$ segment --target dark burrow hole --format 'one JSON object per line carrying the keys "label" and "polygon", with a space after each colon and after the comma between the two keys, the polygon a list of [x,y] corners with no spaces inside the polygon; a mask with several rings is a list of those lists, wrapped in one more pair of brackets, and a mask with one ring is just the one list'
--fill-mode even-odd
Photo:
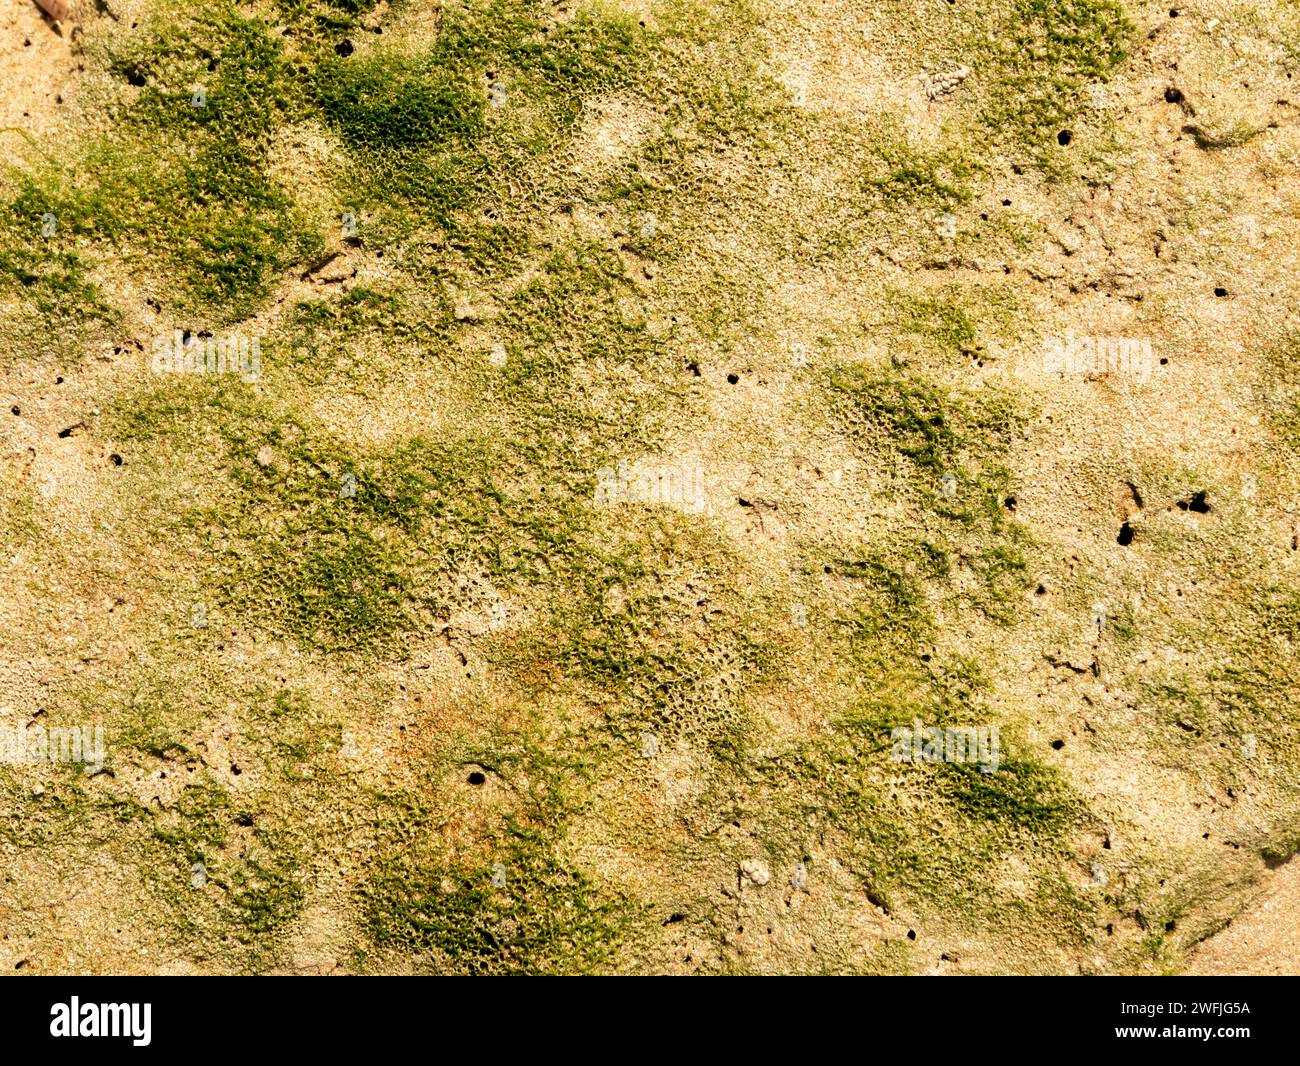
{"label": "dark burrow hole", "polygon": [[1043,584],[1039,584],[1035,590],[1035,595],[1043,595],[1047,592],[1046,588]]}
{"label": "dark burrow hole", "polygon": [[133,68],[127,72],[127,78],[128,84],[138,87],[143,87],[146,83],[145,77],[137,68]]}
{"label": "dark burrow hole", "polygon": [[661,923],[665,926],[678,923],[685,920],[685,915],[681,913],[673,913]]}
{"label": "dark burrow hole", "polygon": [[1057,135],[1058,144],[1062,146],[1068,146],[1071,142],[1073,138],[1072,131],[1067,129],[1065,130],[1061,130]]}
{"label": "dark burrow hole", "polygon": [[1007,496],[1003,502],[1006,509],[1013,512],[1016,510],[1017,504],[1017,499],[1013,496]]}
{"label": "dark burrow hole", "polygon": [[1165,89],[1164,94],[1164,99],[1167,103],[1174,104],[1181,104],[1184,100],[1184,95],[1177,87],[1171,86]]}
{"label": "dark burrow hole", "polygon": [[1177,507],[1181,510],[1201,514],[1209,513],[1211,509],[1207,499],[1207,494],[1204,490],[1193,493],[1190,500],[1178,500]]}
{"label": "dark burrow hole", "polygon": [[1228,291],[1223,287],[1216,287],[1214,290],[1214,295],[1219,298],[1223,298],[1228,295]]}
{"label": "dark burrow hole", "polygon": [[686,369],[692,372],[693,376],[699,377],[702,373],[697,362],[692,361],[686,364]]}
{"label": "dark burrow hole", "polygon": [[123,462],[123,458],[120,454],[114,453],[109,457],[114,466],[121,466]]}
{"label": "dark burrow hole", "polygon": [[1061,750],[1064,746],[1064,741],[1060,739],[1056,739],[1051,742],[1051,747],[1055,750]]}
{"label": "dark burrow hole", "polygon": [[237,819],[237,824],[243,827],[251,827],[253,824],[253,818],[247,814],[242,814]]}
{"label": "dark burrow hole", "polygon": [[1176,922],[1173,920],[1169,920],[1165,925],[1165,932],[1173,932],[1176,927]]}
{"label": "dark burrow hole", "polygon": [[727,375],[727,379],[728,383],[733,385],[737,384],[739,380],[739,376],[735,373],[731,373]]}
{"label": "dark burrow hole", "polygon": [[21,415],[20,407],[17,405],[13,405],[11,408],[11,413],[16,416]]}
{"label": "dark burrow hole", "polygon": [[909,929],[907,934],[907,938],[911,941],[916,941],[917,937],[915,930]]}
{"label": "dark burrow hole", "polygon": [[480,786],[484,784],[486,780],[485,774],[479,771],[473,771],[468,775],[467,780],[471,785]]}
{"label": "dark burrow hole", "polygon": [[334,50],[336,54],[342,57],[350,56],[354,51],[354,47],[351,41],[346,38],[336,44]]}
{"label": "dark burrow hole", "polygon": [[1124,522],[1121,526],[1120,530],[1116,539],[1118,544],[1122,546],[1127,546],[1132,543],[1136,532],[1129,522]]}

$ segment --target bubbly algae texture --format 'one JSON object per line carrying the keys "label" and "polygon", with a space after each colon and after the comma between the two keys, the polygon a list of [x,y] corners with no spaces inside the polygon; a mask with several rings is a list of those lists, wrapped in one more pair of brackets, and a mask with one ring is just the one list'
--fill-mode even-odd
{"label": "bubbly algae texture", "polygon": [[[0,182],[0,568],[0,966],[37,972],[562,973],[1174,973],[1262,892],[1300,843],[1300,551],[1300,326],[1297,299],[1300,8],[1280,1],[1170,8],[1127,0],[458,0],[103,0],[54,32],[35,9],[6,0]],[[102,766],[75,748],[103,734]]]}

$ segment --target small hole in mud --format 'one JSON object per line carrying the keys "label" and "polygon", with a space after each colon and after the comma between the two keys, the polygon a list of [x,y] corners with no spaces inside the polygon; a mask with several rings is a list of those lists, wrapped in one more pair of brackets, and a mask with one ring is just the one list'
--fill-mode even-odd
{"label": "small hole in mud", "polygon": [[1061,130],[1057,135],[1058,144],[1062,146],[1068,146],[1071,142],[1073,138],[1072,131],[1067,129],[1065,130]]}
{"label": "small hole in mud", "polygon": [[1165,925],[1165,932],[1173,932],[1176,927],[1176,922],[1173,920],[1169,920]]}
{"label": "small hole in mud", "polygon": [[1164,94],[1164,99],[1167,103],[1174,104],[1181,104],[1184,100],[1184,95],[1177,87],[1171,86],[1165,89]]}
{"label": "small hole in mud", "polygon": [[111,463],[116,466],[121,466],[123,462],[123,459],[121,455],[115,453],[110,456]]}
{"label": "small hole in mud", "polygon": [[1035,595],[1043,595],[1047,592],[1046,588],[1043,584],[1039,584],[1035,590]]}
{"label": "small hole in mud", "polygon": [[735,373],[731,373],[727,375],[727,379],[728,383],[733,385],[737,384],[739,380],[739,376]]}
{"label": "small hole in mud", "polygon": [[686,369],[692,372],[693,376],[699,377],[702,373],[697,362],[692,361],[686,364]]}
{"label": "small hole in mud", "polygon": [[242,774],[241,768],[237,765],[232,764],[230,768],[231,773],[237,776]]}
{"label": "small hole in mud", "polygon": [[1214,290],[1214,295],[1219,298],[1223,298],[1228,295],[1228,291],[1223,287],[1216,287]]}
{"label": "small hole in mud", "polygon": [[1116,539],[1118,544],[1122,546],[1127,546],[1132,543],[1135,535],[1135,530],[1128,522],[1124,522],[1121,526],[1120,530]]}
{"label": "small hole in mud", "polygon": [[1159,362],[1161,366],[1169,364],[1168,363],[1168,359],[1166,358],[1161,358]]}
{"label": "small hole in mud", "polygon": [[143,74],[137,69],[133,69],[127,73],[127,78],[128,84],[138,87],[142,87],[146,84],[146,80]]}
{"label": "small hole in mud", "polygon": [[1064,741],[1060,739],[1056,739],[1051,742],[1051,747],[1055,750],[1061,750],[1064,746]]}
{"label": "small hole in mud", "polygon": [[1209,513],[1211,509],[1207,499],[1207,493],[1203,491],[1194,492],[1189,500],[1178,500],[1177,505],[1180,510],[1201,514]]}
{"label": "small hole in mud", "polygon": [[683,913],[672,913],[662,924],[666,926],[684,921],[685,917]]}
{"label": "small hole in mud", "polygon": [[911,941],[916,941],[917,937],[915,930],[909,929],[907,934],[907,938]]}
{"label": "small hole in mud", "polygon": [[1170,9],[1169,13],[1169,17],[1173,18],[1178,17],[1179,13],[1178,9]]}
{"label": "small hole in mud", "polygon": [[21,415],[20,407],[17,405],[13,405],[11,408],[11,413],[16,416]]}
{"label": "small hole in mud", "polygon": [[250,815],[244,814],[237,817],[237,824],[244,827],[251,827],[253,824],[253,819]]}
{"label": "small hole in mud", "polygon": [[1011,199],[1003,199],[1002,204],[1004,206],[1011,206]]}
{"label": "small hole in mud", "polygon": [[467,780],[471,785],[480,786],[484,784],[486,780],[485,775],[479,771],[473,771],[468,775]]}
{"label": "small hole in mud", "polygon": [[1013,496],[1007,496],[1003,502],[1005,508],[1010,511],[1015,512],[1017,505],[1017,499]]}
{"label": "small hole in mud", "polygon": [[350,56],[354,51],[354,47],[351,41],[345,38],[345,39],[336,44],[334,50],[336,54],[342,57]]}

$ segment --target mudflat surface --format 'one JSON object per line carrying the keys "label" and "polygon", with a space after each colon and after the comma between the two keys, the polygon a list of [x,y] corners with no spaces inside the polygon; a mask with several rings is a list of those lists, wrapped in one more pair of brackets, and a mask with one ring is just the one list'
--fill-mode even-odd
{"label": "mudflat surface", "polygon": [[[101,0],[56,30],[28,0],[0,3],[0,730],[36,744],[0,766],[0,967],[34,972],[1147,974],[1294,970],[1298,825],[1300,812],[1300,7],[1284,2],[1176,6],[1120,0],[564,0],[250,0]],[[69,747],[104,732],[102,759]]]}

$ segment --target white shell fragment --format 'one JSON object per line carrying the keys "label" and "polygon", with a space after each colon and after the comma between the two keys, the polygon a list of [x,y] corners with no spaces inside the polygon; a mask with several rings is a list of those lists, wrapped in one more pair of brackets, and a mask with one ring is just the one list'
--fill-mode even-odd
{"label": "white shell fragment", "polygon": [[934,100],[953,92],[970,75],[970,68],[964,65],[948,72],[921,75],[921,80],[929,99]]}

